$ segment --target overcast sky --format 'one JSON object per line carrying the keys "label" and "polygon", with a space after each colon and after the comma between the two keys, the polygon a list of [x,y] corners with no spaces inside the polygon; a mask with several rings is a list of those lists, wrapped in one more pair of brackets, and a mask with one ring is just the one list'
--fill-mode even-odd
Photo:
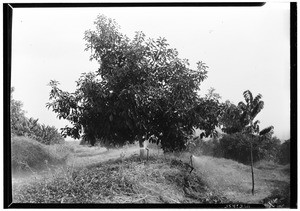
{"label": "overcast sky", "polygon": [[96,61],[89,61],[90,52],[84,51],[85,45],[83,38],[85,30],[94,29],[94,21],[99,13],[114,19],[121,27],[121,31],[129,37],[133,37],[135,31],[142,31],[150,38],[166,37],[170,46],[178,50],[181,58],[189,59],[192,69],[196,66],[196,61],[204,61],[209,67],[208,77],[202,84],[200,94],[204,95],[211,86],[222,96],[222,101],[229,100],[236,104],[244,99],[242,93],[248,89],[256,96],[258,92],[262,94],[265,107],[257,117],[261,123],[261,128],[273,125],[276,136],[284,140],[290,138],[290,67],[289,38],[290,34],[289,15],[289,3],[268,3],[262,7],[236,8],[203,7],[181,8],[88,8],[32,8],[34,9],[20,8],[13,10],[12,76],[11,81],[15,89],[14,98],[23,102],[28,117],[39,118],[39,122],[60,128],[65,126],[68,122],[56,119],[56,114],[44,107],[48,101],[50,89],[47,85],[51,79],[59,80],[62,90],[73,92],[76,87],[75,82],[83,72],[96,71],[99,65]]}

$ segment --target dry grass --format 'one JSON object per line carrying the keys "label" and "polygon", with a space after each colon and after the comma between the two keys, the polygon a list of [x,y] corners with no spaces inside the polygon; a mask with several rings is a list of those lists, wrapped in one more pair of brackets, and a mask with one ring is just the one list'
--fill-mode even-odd
{"label": "dry grass", "polygon": [[32,139],[25,137],[13,137],[11,142],[12,152],[11,150],[12,160],[12,170],[13,176],[22,175],[29,173],[35,173],[45,169],[65,163],[69,155],[72,150],[70,147],[63,144],[55,145],[47,146],[49,145],[44,145]]}
{"label": "dry grass", "polygon": [[[131,145],[118,149],[112,149],[108,151],[104,148],[83,146],[75,141],[47,148],[42,148],[46,153],[59,159],[63,158],[66,152],[71,152],[66,161],[66,165],[43,171],[33,177],[27,177],[13,183],[13,196],[14,202],[43,203],[224,203],[228,202],[257,203],[263,203],[267,206],[277,204],[287,207],[287,200],[289,189],[289,166],[281,166],[264,161],[255,164],[255,196],[251,195],[251,172],[249,166],[230,160],[211,157],[207,156],[193,157],[195,169],[190,175],[188,165],[190,153],[181,153],[163,154],[157,147],[149,145],[150,151],[150,157],[148,162],[139,160],[139,145]],[[36,156],[45,156],[41,153]],[[34,147],[27,150],[34,150]]]}
{"label": "dry grass", "polygon": [[89,166],[93,165],[113,159],[119,158],[122,154],[125,157],[127,157],[134,154],[139,154],[139,147],[136,145],[131,145],[125,146],[122,148],[110,149],[109,152],[106,148],[98,147],[90,147],[82,145],[79,145],[79,142],[76,142],[72,143],[72,147],[74,147],[74,153],[70,157],[66,163],[70,166],[75,166],[76,168]]}
{"label": "dry grass", "polygon": [[268,197],[272,194],[275,189],[282,185],[284,186],[289,184],[289,175],[284,173],[279,167],[270,169],[270,165],[257,164],[261,169],[254,168],[255,180],[255,193],[254,197],[251,193],[252,186],[251,171],[251,167],[231,160],[225,159],[216,158],[205,156],[201,156],[199,157],[195,157],[195,164],[198,170],[197,170],[205,182],[206,181],[211,188],[220,194],[231,200],[246,203],[260,203],[262,199]]}
{"label": "dry grass", "polygon": [[262,160],[259,161],[255,163],[254,162],[254,167],[258,169],[263,169],[272,170],[276,169],[282,165],[280,165],[272,161]]}
{"label": "dry grass", "polygon": [[76,169],[71,167],[58,169],[51,176],[20,186],[14,185],[13,198],[14,202],[41,203],[217,203],[226,202],[226,199],[219,196],[212,192],[196,173],[189,174],[186,170],[185,166],[180,160],[158,157],[150,157],[148,162],[144,162],[140,161],[139,156],[134,155],[127,158],[121,158],[111,161],[102,162],[96,165]]}

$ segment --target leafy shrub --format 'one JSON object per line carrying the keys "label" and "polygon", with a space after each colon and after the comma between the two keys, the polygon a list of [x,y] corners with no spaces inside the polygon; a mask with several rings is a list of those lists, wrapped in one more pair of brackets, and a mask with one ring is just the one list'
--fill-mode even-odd
{"label": "leafy shrub", "polygon": [[10,114],[11,132],[14,134],[18,135],[22,135],[25,133],[24,128],[24,123],[26,126],[26,121],[25,112],[22,108],[23,105],[21,101],[14,100],[12,97],[12,93],[14,92],[14,87],[11,88],[11,93],[10,110]]}
{"label": "leafy shrub", "polygon": [[289,185],[285,185],[284,188],[280,189],[276,189],[273,191],[272,192],[270,196],[262,200],[261,203],[262,203],[268,208],[286,208],[290,207],[290,189]]}
{"label": "leafy shrub", "polygon": [[[250,141],[254,142],[253,143],[253,157],[255,162],[262,160],[269,162],[278,162],[279,159],[283,160],[285,159],[289,159],[289,150],[287,147],[288,144],[280,146],[280,141],[277,137],[267,138],[261,138],[256,136],[252,138],[245,134],[241,133],[235,133],[233,134],[226,134],[219,138],[212,138],[208,140],[204,140],[199,137],[190,139],[187,146],[187,150],[195,155],[202,155],[218,157],[230,159],[246,164],[249,164],[250,160]],[[279,152],[279,148],[282,150]]]}
{"label": "leafy shrub", "polygon": [[278,162],[279,159],[280,141],[276,136],[272,136],[274,137],[270,137],[259,139],[258,140],[258,155],[260,160],[264,159],[265,160],[269,161]]}
{"label": "leafy shrub", "polygon": [[20,136],[25,136],[36,140],[41,143],[48,145],[53,144],[59,144],[64,142],[64,140],[58,131],[54,126],[47,126],[43,124],[39,124],[37,119],[30,118],[30,119],[25,118],[24,122],[25,122],[24,126],[21,130],[25,132],[20,133],[22,132],[17,133],[22,135]]}
{"label": "leafy shrub", "polygon": [[282,164],[286,164],[290,163],[290,140],[291,139],[287,140],[283,143],[281,144],[279,154],[279,162]]}
{"label": "leafy shrub", "polygon": [[280,145],[280,141],[277,137],[267,138],[262,138],[255,136],[250,137],[249,135],[241,133],[233,133],[235,134],[225,135],[218,141],[215,141],[214,148],[213,146],[214,156],[219,157],[223,157],[228,159],[232,159],[245,164],[250,164],[250,149],[251,147],[250,142],[252,142],[253,150],[253,157],[254,163],[261,160],[272,161],[276,162],[278,159],[278,150]]}

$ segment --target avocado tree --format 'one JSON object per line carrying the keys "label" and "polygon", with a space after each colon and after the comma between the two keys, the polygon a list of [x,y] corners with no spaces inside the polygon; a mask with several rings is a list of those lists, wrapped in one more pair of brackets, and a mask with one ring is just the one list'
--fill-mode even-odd
{"label": "avocado tree", "polygon": [[200,84],[207,76],[207,66],[199,61],[195,70],[189,68],[188,60],[179,58],[177,50],[169,47],[165,38],[149,39],[141,32],[137,32],[132,40],[120,32],[120,27],[115,21],[100,14],[95,21],[96,30],[85,31],[86,50],[91,50],[91,60],[96,59],[99,63],[98,71],[82,74],[77,83],[77,90],[73,93],[65,92],[58,88],[59,83],[54,80],[50,82],[51,89],[49,102],[47,107],[52,109],[59,117],[70,121],[71,125],[62,129],[63,135],[79,138],[82,133],[84,138],[93,146],[97,140],[107,141],[113,144],[122,145],[127,142],[131,143],[137,140],[143,148],[144,136],[153,135],[159,138],[165,152],[184,149],[186,137],[193,132],[195,125],[199,124],[200,117],[195,108],[201,102],[198,93]]}
{"label": "avocado tree", "polygon": [[221,130],[225,133],[228,134],[241,133],[245,126],[246,126],[247,122],[242,116],[242,111],[239,107],[227,100],[224,104],[223,102],[223,110],[220,119]]}
{"label": "avocado tree", "polygon": [[207,137],[218,137],[218,133],[215,128],[220,126],[220,118],[221,118],[224,111],[224,105],[220,102],[221,96],[217,93],[216,93],[214,88],[211,87],[208,91],[208,92],[204,97],[200,98],[198,103],[196,107],[195,108],[196,114],[199,115],[197,124],[197,128],[201,129],[204,131],[200,134],[200,138]]}

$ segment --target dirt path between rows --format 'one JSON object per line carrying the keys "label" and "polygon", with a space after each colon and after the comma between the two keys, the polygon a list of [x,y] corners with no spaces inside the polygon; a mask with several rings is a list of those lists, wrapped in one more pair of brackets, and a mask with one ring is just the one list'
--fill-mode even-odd
{"label": "dirt path between rows", "polygon": [[50,178],[52,174],[55,174],[55,171],[66,167],[75,168],[82,168],[93,165],[113,159],[118,159],[122,154],[125,158],[135,154],[139,155],[139,147],[134,145],[127,147],[116,149],[112,149],[108,150],[104,148],[93,147],[81,146],[77,145],[75,151],[70,153],[64,165],[57,165],[53,166],[49,165],[50,169],[47,168],[43,170],[14,175],[12,179],[12,184],[15,186],[20,186],[24,184],[34,183],[40,180],[44,180],[44,178]]}
{"label": "dirt path between rows", "polygon": [[95,164],[107,161],[112,159],[116,159],[121,157],[122,155],[125,158],[135,154],[139,155],[139,150],[140,150],[138,146],[132,146],[130,147],[126,147],[118,149],[113,149],[107,150],[103,148],[89,152],[75,152],[70,155],[67,161],[67,165],[70,166],[79,167],[83,167],[91,165],[95,165]]}

